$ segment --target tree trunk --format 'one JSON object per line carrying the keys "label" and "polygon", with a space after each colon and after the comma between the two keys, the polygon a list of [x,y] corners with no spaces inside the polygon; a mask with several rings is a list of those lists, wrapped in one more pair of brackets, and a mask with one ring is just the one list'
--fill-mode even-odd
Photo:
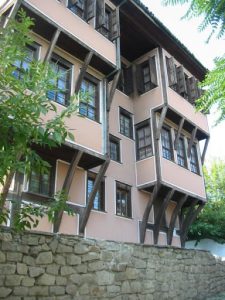
{"label": "tree trunk", "polygon": [[6,179],[1,192],[0,197],[0,213],[4,207],[6,200],[9,190],[10,187],[13,179],[13,177],[15,173],[15,171],[10,171],[8,175],[7,174]]}

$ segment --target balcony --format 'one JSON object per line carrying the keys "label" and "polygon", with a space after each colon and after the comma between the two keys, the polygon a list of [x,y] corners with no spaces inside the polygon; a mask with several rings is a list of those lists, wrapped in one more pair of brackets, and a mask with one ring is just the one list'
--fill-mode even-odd
{"label": "balcony", "polygon": [[72,55],[75,56],[81,60],[84,60],[85,56],[90,50],[94,50],[94,54],[90,64],[94,68],[95,68],[104,74],[109,74],[116,66],[116,45],[110,41],[97,31],[89,24],[76,15],[61,2],[53,0],[44,1],[32,0],[24,0],[22,3],[22,7],[26,12],[28,16],[32,17],[35,21],[35,25],[33,31],[50,41],[56,29],[59,28],[61,31],[59,38],[56,45]]}

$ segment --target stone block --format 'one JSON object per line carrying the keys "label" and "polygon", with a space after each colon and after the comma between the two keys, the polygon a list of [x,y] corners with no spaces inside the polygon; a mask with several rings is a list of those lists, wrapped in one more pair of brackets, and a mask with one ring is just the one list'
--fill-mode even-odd
{"label": "stone block", "polygon": [[81,257],[78,256],[74,254],[69,254],[68,256],[67,254],[66,261],[68,265],[77,265],[81,264]]}
{"label": "stone block", "polygon": [[22,280],[21,285],[26,287],[30,287],[34,286],[35,280],[34,278],[26,277],[25,276]]}
{"label": "stone block", "polygon": [[106,263],[100,260],[99,261],[95,261],[88,264],[88,270],[92,272],[94,271],[98,271],[102,270],[106,268]]}
{"label": "stone block", "polygon": [[1,287],[0,288],[0,296],[1,298],[5,298],[11,294],[12,290],[11,288]]}
{"label": "stone block", "polygon": [[101,285],[109,285],[113,283],[114,281],[114,274],[108,271],[103,271],[105,270],[96,272],[97,280],[98,284]]}
{"label": "stone block", "polygon": [[45,269],[41,267],[29,267],[29,271],[30,277],[37,277],[39,276],[45,272]]}
{"label": "stone block", "polygon": [[0,241],[4,241],[8,242],[12,241],[12,234],[10,233],[4,232],[0,232]]}
{"label": "stone block", "polygon": [[56,286],[52,286],[49,288],[49,292],[50,296],[54,296],[52,295],[56,296],[63,295],[65,294],[65,287],[61,286],[58,286],[54,285]]}
{"label": "stone block", "polygon": [[7,261],[10,262],[21,262],[22,260],[22,253],[16,252],[8,252],[7,255]]}
{"label": "stone block", "polygon": [[4,263],[6,261],[6,257],[5,252],[4,254],[1,250],[0,252],[0,263]]}
{"label": "stone block", "polygon": [[72,274],[75,273],[76,273],[76,272],[75,268],[74,268],[70,266],[62,266],[60,270],[60,274],[63,276],[67,276]]}
{"label": "stone block", "polygon": [[49,294],[49,287],[47,286],[32,286],[34,287],[30,287],[29,290],[29,295],[32,296],[48,296]]}
{"label": "stone block", "polygon": [[45,273],[39,277],[37,281],[38,285],[49,286],[51,286],[55,284],[55,276],[53,275],[47,274]]}
{"label": "stone block", "polygon": [[6,275],[0,275],[0,286],[4,286],[5,276]]}
{"label": "stone block", "polygon": [[88,295],[89,293],[89,288],[88,284],[83,284],[79,289],[80,296],[81,295]]}
{"label": "stone block", "polygon": [[112,294],[119,293],[120,293],[121,287],[118,285],[109,285],[111,286],[107,286],[107,292],[110,293],[114,293]]}
{"label": "stone block", "polygon": [[81,275],[77,274],[72,274],[72,276],[71,274],[69,278],[72,283],[79,285],[81,284]]}
{"label": "stone block", "polygon": [[39,253],[39,254],[36,260],[36,264],[40,265],[51,264],[53,261],[53,257],[52,252],[48,251],[49,252],[43,252]]}
{"label": "stone block", "polygon": [[56,253],[72,253],[73,251],[73,247],[71,246],[64,245],[62,244],[58,244],[56,251]]}
{"label": "stone block", "polygon": [[28,287],[20,286],[16,287],[15,287],[13,291],[13,294],[17,296],[21,296],[23,297],[28,295]]}
{"label": "stone block", "polygon": [[57,275],[58,275],[60,266],[59,266],[55,264],[51,264],[53,265],[48,265],[46,271],[48,274]]}
{"label": "stone block", "polygon": [[95,252],[89,252],[89,253],[82,256],[82,261],[84,262],[89,261],[96,260],[100,258],[100,254]]}
{"label": "stone block", "polygon": [[15,274],[16,269],[16,265],[14,264],[1,264],[0,267],[0,274],[3,275]]}
{"label": "stone block", "polygon": [[56,285],[61,285],[59,286],[64,285],[65,287],[67,280],[67,278],[62,276],[56,276]]}
{"label": "stone block", "polygon": [[23,256],[23,261],[22,259],[23,263],[24,263],[28,265],[29,266],[35,266],[35,260],[32,256],[28,256],[27,255]]}
{"label": "stone block", "polygon": [[22,237],[22,243],[27,245],[34,246],[38,245],[39,241],[39,236],[37,235],[38,236],[34,235],[25,235],[23,236]]}
{"label": "stone block", "polygon": [[87,273],[87,269],[88,269],[87,265],[83,263],[83,264],[76,266],[76,269],[77,273]]}
{"label": "stone block", "polygon": [[57,264],[61,265],[65,265],[66,264],[66,260],[64,256],[60,255],[54,255],[54,262]]}
{"label": "stone block", "polygon": [[28,268],[26,264],[22,263],[17,263],[16,270],[17,268],[17,273],[20,275],[26,275],[28,270]]}
{"label": "stone block", "polygon": [[124,281],[122,284],[121,288],[121,292],[124,294],[126,294],[131,293],[131,289],[129,281]]}
{"label": "stone block", "polygon": [[76,285],[71,284],[67,286],[66,287],[66,293],[70,295],[75,296],[77,293],[78,289]]}
{"label": "stone block", "polygon": [[57,239],[53,239],[49,245],[50,248],[53,253],[55,253],[59,243]]}
{"label": "stone block", "polygon": [[20,275],[6,275],[5,282],[5,286],[19,286],[21,282],[23,277]]}
{"label": "stone block", "polygon": [[77,254],[81,255],[85,254],[89,252],[89,247],[86,245],[80,244],[78,244],[74,246],[74,253]]}

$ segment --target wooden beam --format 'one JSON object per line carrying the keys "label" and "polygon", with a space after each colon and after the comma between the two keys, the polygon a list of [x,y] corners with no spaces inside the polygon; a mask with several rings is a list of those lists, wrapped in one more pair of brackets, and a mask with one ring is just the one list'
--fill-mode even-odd
{"label": "wooden beam", "polygon": [[175,208],[174,209],[171,217],[169,226],[168,230],[167,239],[167,244],[170,245],[172,244],[173,233],[175,226],[176,220],[182,207],[186,201],[188,197],[188,195],[184,195],[177,203]]}
{"label": "wooden beam", "polygon": [[160,118],[156,134],[156,139],[159,140],[161,132],[162,127],[165,119],[168,108],[167,106],[164,106],[160,116]]}
{"label": "wooden beam", "polygon": [[201,157],[202,166],[204,164],[206,152],[208,147],[209,141],[209,137],[208,137],[205,142],[203,150]]}
{"label": "wooden beam", "polygon": [[5,20],[2,26],[3,26],[4,29],[7,25],[10,19],[14,19],[17,13],[18,12],[22,2],[22,0],[18,0],[14,3],[13,7],[12,7],[8,17]]}
{"label": "wooden beam", "polygon": [[119,69],[113,79],[112,85],[110,90],[108,99],[107,104],[107,111],[110,111],[111,104],[116,90],[120,76],[120,71]]}
{"label": "wooden beam", "polygon": [[81,70],[80,68],[80,72],[75,85],[75,93],[78,93],[80,89],[82,81],[87,70],[89,64],[92,58],[94,53],[92,49],[91,51],[88,52],[86,56],[83,64]]}
{"label": "wooden beam", "polygon": [[143,244],[145,240],[146,231],[149,215],[150,212],[152,208],[153,204],[154,203],[160,189],[161,184],[156,184],[154,187],[152,194],[151,193],[150,198],[145,209],[142,220],[140,227],[140,243],[142,243]]}
{"label": "wooden beam", "polygon": [[61,32],[62,31],[58,28],[59,29],[56,29],[54,34],[53,35],[50,43],[46,54],[44,60],[44,62],[48,62],[49,61],[52,54],[53,50],[54,49],[58,39]]}
{"label": "wooden beam", "polygon": [[180,121],[178,130],[174,143],[174,149],[177,150],[178,143],[181,133],[185,119],[183,117]]}
{"label": "wooden beam", "polygon": [[80,234],[84,234],[84,231],[91,211],[96,194],[98,190],[103,177],[104,177],[106,171],[108,167],[110,160],[106,160],[102,165],[97,175],[94,183],[93,188],[88,198],[86,207],[83,214],[82,213],[81,218],[79,226],[79,232]]}
{"label": "wooden beam", "polygon": [[[73,158],[71,162],[65,178],[62,189],[65,193],[67,195],[68,195],[76,169],[83,154],[83,152],[82,151],[78,151],[78,153],[74,154]],[[61,210],[57,215],[54,222],[53,229],[54,233],[57,233],[59,230],[63,214],[63,210]]]}
{"label": "wooden beam", "polygon": [[180,237],[181,241],[181,247],[184,248],[186,239],[187,237],[188,230],[191,225],[194,221],[199,213],[200,213],[203,208],[205,204],[203,202],[202,204],[198,204],[200,205],[194,210],[193,211],[191,215],[185,223],[185,225],[182,229]]}
{"label": "wooden beam", "polygon": [[180,225],[180,238],[182,244],[182,240],[183,232],[187,231],[186,230],[187,227],[188,229],[188,225],[190,221],[195,210],[195,207],[198,202],[198,199],[196,199],[192,200],[192,201],[187,214],[186,215],[185,217],[183,213],[182,220],[182,221]]}
{"label": "wooden beam", "polygon": [[154,244],[157,244],[158,242],[160,228],[162,221],[164,215],[169,202],[173,196],[174,192],[174,189],[171,189],[167,194],[165,198],[164,197],[163,202],[157,215],[155,219],[154,230],[153,229],[154,239]]}
{"label": "wooden beam", "polygon": [[196,135],[197,131],[197,127],[195,127],[192,131],[191,139],[188,145],[187,153],[188,159],[190,157],[191,153],[191,149],[193,145]]}

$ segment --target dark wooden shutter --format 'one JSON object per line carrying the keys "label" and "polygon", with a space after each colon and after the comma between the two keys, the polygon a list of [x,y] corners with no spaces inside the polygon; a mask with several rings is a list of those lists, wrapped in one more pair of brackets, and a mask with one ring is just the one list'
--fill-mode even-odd
{"label": "dark wooden shutter", "polygon": [[150,56],[149,63],[150,71],[150,75],[151,83],[156,86],[158,85],[157,79],[157,75],[156,66],[155,56],[151,57]]}
{"label": "dark wooden shutter", "polygon": [[120,35],[119,18],[119,10],[117,7],[117,9],[111,12],[111,25],[110,32],[111,30],[110,37],[111,41],[112,41],[119,37]]}
{"label": "dark wooden shutter", "polygon": [[133,87],[133,76],[132,67],[130,67],[125,69],[124,70],[124,80],[125,88],[124,86],[125,91],[124,92],[128,95],[132,94],[134,90]]}
{"label": "dark wooden shutter", "polygon": [[78,1],[76,0],[70,0],[69,3],[68,7],[69,6],[70,7],[76,3]]}
{"label": "dark wooden shutter", "polygon": [[105,1],[103,0],[96,0],[96,27],[97,29],[103,26],[105,21]]}
{"label": "dark wooden shutter", "polygon": [[177,76],[177,82],[178,88],[178,92],[181,94],[185,93],[186,95],[187,91],[185,76],[183,66],[180,66],[176,68]]}
{"label": "dark wooden shutter", "polygon": [[96,0],[87,0],[86,7],[86,20],[88,21],[95,17],[96,9]]}
{"label": "dark wooden shutter", "polygon": [[198,98],[198,94],[197,81],[195,77],[190,77],[192,78],[188,78],[187,83],[188,81],[188,99],[191,104],[194,104],[195,100]]}
{"label": "dark wooden shutter", "polygon": [[177,84],[176,67],[174,63],[174,61],[173,57],[167,58],[169,57],[166,57],[166,61],[167,69],[168,78],[169,86],[173,86],[173,85]]}
{"label": "dark wooden shutter", "polygon": [[143,75],[142,65],[140,64],[141,65],[137,65],[136,68],[136,74],[137,90],[139,94],[145,93],[144,92],[144,88]]}

